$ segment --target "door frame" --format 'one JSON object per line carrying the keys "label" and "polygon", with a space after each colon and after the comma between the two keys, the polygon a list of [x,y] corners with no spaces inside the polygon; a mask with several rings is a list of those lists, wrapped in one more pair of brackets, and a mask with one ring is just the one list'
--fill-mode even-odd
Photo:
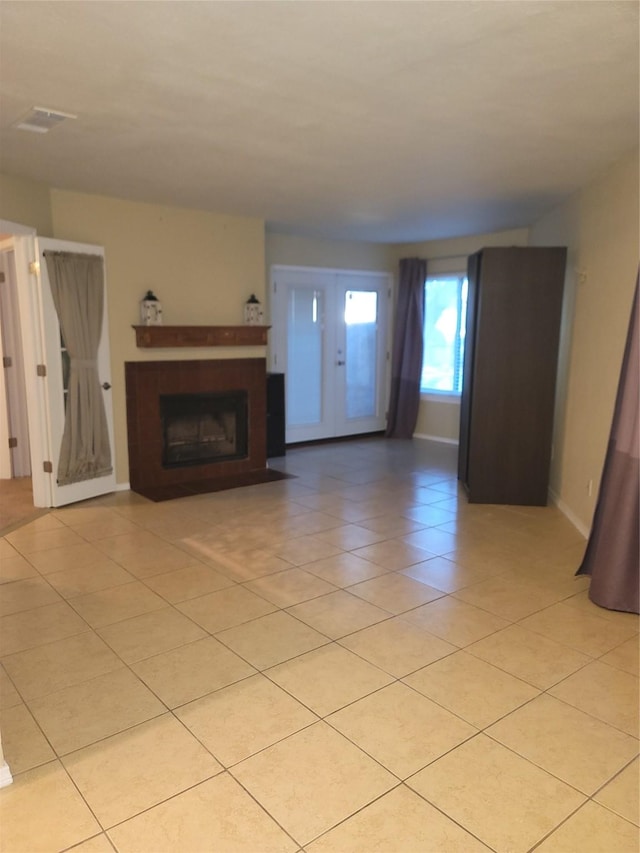
{"label": "door frame", "polygon": [[42,306],[35,274],[31,272],[24,273],[28,279],[28,287],[20,286],[20,270],[29,270],[30,265],[37,262],[34,231],[29,235],[14,238],[14,246],[16,269],[18,277],[18,298],[22,336],[23,341],[30,341],[32,345],[23,347],[26,393],[30,427],[29,435],[32,475],[33,504],[38,507],[48,507],[52,506],[50,477],[44,471],[44,463],[51,458],[48,437],[49,410],[46,385],[37,374],[38,364],[46,364],[44,343],[42,331]]}
{"label": "door frame", "polygon": [[[14,270],[16,274],[16,287],[19,304],[19,288],[17,284],[17,270],[16,237],[36,237],[36,228],[8,220],[0,219],[0,237],[3,250],[13,250],[14,254],[13,258]],[[4,444],[0,452],[2,459],[1,470],[6,473],[12,472],[12,463],[8,444]],[[1,391],[3,396],[0,401],[2,408],[1,417],[8,430],[8,420],[6,390],[3,382]],[[25,374],[25,387],[23,391],[26,397],[25,404],[29,411],[28,400],[29,391],[26,387],[27,382],[26,371],[26,359],[28,355],[28,349],[24,344],[24,337],[22,343],[22,355]],[[11,306],[18,309],[18,315],[12,317],[10,322],[20,329],[23,335],[24,331],[21,320],[22,310],[20,304]],[[31,466],[33,470],[33,458],[31,452],[32,435],[34,428],[29,414],[28,423],[28,437],[30,448]],[[32,487],[34,491],[34,505],[41,506],[46,505],[35,501],[36,478],[32,469]],[[42,491],[38,486],[38,494],[42,496]]]}
{"label": "door frame", "polygon": [[[10,479],[31,476],[31,465],[29,447],[29,432],[23,359],[24,348],[21,336],[17,275],[13,238],[0,240],[0,265],[4,273],[3,292],[0,298],[2,317],[0,324],[0,349],[11,357],[11,366],[0,372],[0,401],[6,404],[0,407],[0,479]],[[17,446],[9,448],[9,436],[17,439]]]}

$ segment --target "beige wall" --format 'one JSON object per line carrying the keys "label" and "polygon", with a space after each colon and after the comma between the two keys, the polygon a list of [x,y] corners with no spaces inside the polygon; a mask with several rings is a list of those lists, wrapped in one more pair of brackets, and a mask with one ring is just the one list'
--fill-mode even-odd
{"label": "beige wall", "polygon": [[457,443],[459,434],[460,410],[459,398],[449,397],[440,400],[434,395],[422,395],[418,415],[414,436],[432,438],[448,442]]}
{"label": "beige wall", "polygon": [[[582,528],[587,529],[591,522],[607,444],[639,259],[639,188],[638,153],[637,149],[604,174],[533,225],[530,231],[530,245],[566,245],[568,249],[564,312],[551,479],[551,487],[561,506]],[[590,479],[593,483],[592,495],[587,494]]]}
{"label": "beige wall", "polygon": [[[147,289],[152,289],[163,304],[164,322],[168,325],[232,325],[243,323],[243,305],[252,292],[263,302],[265,295],[264,259],[264,223],[260,220],[122,200],[53,189],[51,195],[54,237],[104,246],[107,272],[116,457],[116,476],[118,484],[129,481],[126,424],[124,365],[126,361],[141,360],[239,357],[239,350],[233,348],[201,349],[137,349],[132,325],[139,323],[139,303]],[[261,357],[265,355],[265,347],[242,348],[241,357]]]}
{"label": "beige wall", "polygon": [[52,224],[49,187],[42,183],[7,175],[0,175],[0,218],[16,223],[32,227],[42,236],[52,236]]}
{"label": "beige wall", "polygon": [[405,257],[416,256],[428,259],[428,274],[452,272],[466,272],[466,260],[469,255],[485,247],[502,246],[526,246],[528,242],[528,228],[518,228],[495,232],[485,233],[463,237],[426,241],[417,243],[397,244],[393,246],[393,259],[394,269],[397,269],[400,259]]}
{"label": "beige wall", "polygon": [[[393,254],[392,262],[394,273],[398,268],[400,258],[417,256],[427,259],[427,271],[429,275],[466,272],[467,256],[483,248],[495,246],[526,246],[528,241],[528,229],[522,228],[463,237],[409,244],[399,244],[391,247]],[[421,398],[415,435],[435,437],[457,442],[459,434],[459,400],[449,397],[441,400],[435,399],[433,394]]]}
{"label": "beige wall", "polygon": [[359,242],[323,240],[271,232],[267,232],[265,257],[267,280],[272,265],[323,267],[339,269],[351,269],[384,272],[393,271],[393,249],[390,245]]}

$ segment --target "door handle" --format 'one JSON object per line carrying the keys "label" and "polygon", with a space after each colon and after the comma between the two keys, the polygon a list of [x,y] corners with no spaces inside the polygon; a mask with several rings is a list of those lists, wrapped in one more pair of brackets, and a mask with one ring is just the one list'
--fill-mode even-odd
{"label": "door handle", "polygon": [[110,383],[105,381],[102,385],[102,387],[104,390],[108,390],[112,387]]}
{"label": "door handle", "polygon": [[339,360],[335,363],[339,366],[341,366],[345,365],[345,361]]}

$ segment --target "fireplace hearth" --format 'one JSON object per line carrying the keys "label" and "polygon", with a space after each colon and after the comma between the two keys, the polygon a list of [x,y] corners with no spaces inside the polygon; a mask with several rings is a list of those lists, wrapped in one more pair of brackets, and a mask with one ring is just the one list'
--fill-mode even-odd
{"label": "fireplace hearth", "polygon": [[261,358],[182,361],[127,362],[125,366],[130,484],[133,490],[155,501],[266,481],[280,477],[266,465],[266,360]]}

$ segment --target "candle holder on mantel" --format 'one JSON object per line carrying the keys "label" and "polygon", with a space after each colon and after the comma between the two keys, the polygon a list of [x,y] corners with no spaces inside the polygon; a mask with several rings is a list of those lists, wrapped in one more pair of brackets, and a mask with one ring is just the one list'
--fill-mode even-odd
{"label": "candle holder on mantel", "polygon": [[263,325],[264,315],[262,306],[255,294],[251,294],[244,307],[244,316],[245,324],[250,325]]}
{"label": "candle holder on mantel", "polygon": [[151,290],[148,290],[140,304],[141,318],[141,324],[144,326],[154,326],[161,325],[163,320],[162,305],[158,299]]}

